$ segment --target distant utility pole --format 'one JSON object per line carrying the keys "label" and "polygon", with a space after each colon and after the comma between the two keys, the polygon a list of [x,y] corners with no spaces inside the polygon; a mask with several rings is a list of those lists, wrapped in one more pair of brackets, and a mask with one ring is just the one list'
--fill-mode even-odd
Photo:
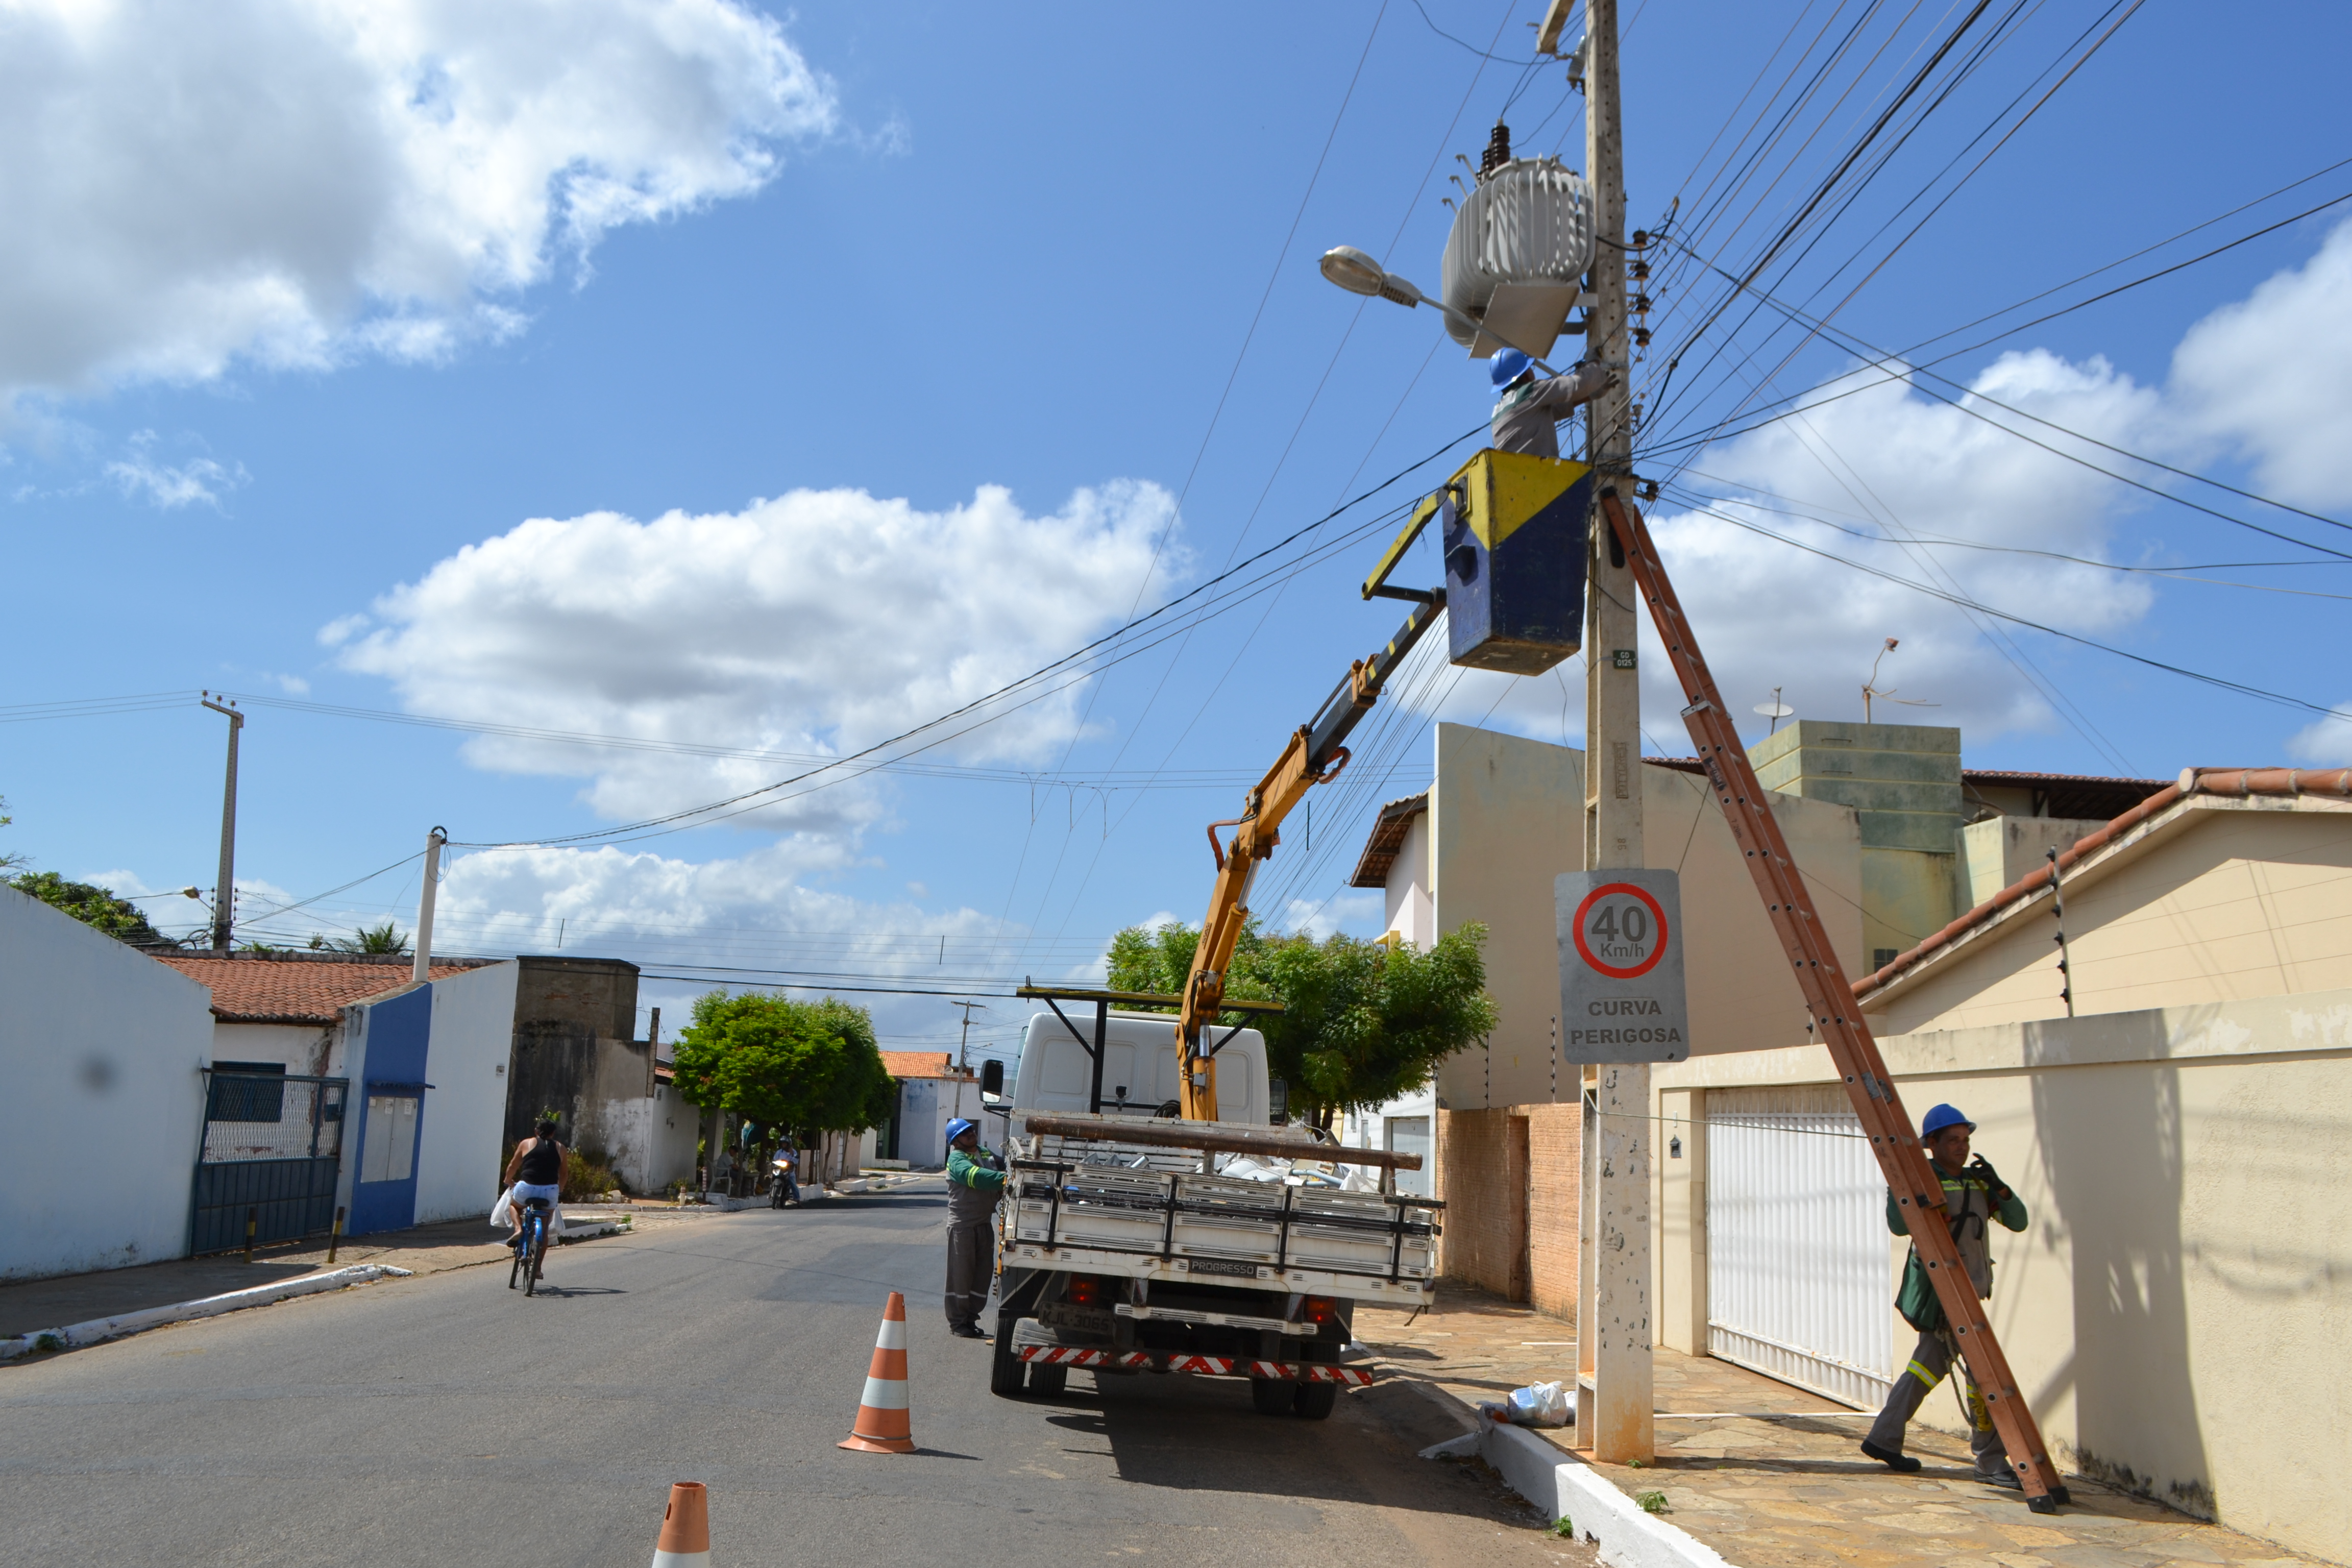
{"label": "distant utility pole", "polygon": [[[1587,102],[1587,174],[1593,190],[1595,249],[1589,276],[1586,358],[1612,371],[1615,382],[1590,404],[1588,458],[1595,472],[1588,579],[1585,867],[1591,870],[1639,868],[1644,863],[1636,588],[1622,547],[1601,518],[1598,499],[1612,490],[1631,505],[1633,489],[1617,0],[1585,0],[1587,35],[1580,47]],[[1578,1434],[1601,1460],[1619,1463],[1654,1457],[1652,1354],[1650,1066],[1607,1062],[1585,1069],[1588,1135],[1580,1228],[1591,1263],[1580,1281]],[[1572,0],[1554,0],[1538,37],[1556,53]]]}
{"label": "distant utility pole", "polygon": [[984,1005],[971,1001],[962,1001],[950,1004],[962,1009],[962,1034],[960,1042],[955,1097],[955,1115],[961,1117],[964,1077],[968,1072],[968,1039],[971,1011],[976,1007],[984,1008]]}
{"label": "distant utility pole", "polygon": [[227,742],[225,796],[218,869],[215,898],[212,951],[225,954],[231,950],[234,895],[234,852],[237,789],[239,734],[246,717],[231,704],[216,703],[207,692],[202,694],[202,706],[227,717],[230,721]]}

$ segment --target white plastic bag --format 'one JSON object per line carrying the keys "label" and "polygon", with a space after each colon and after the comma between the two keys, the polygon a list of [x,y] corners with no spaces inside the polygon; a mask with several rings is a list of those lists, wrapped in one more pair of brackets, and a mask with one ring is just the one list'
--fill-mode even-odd
{"label": "white plastic bag", "polygon": [[1568,1425],[1571,1417],[1571,1408],[1565,1384],[1561,1382],[1540,1383],[1516,1390],[1508,1396],[1509,1420],[1516,1425],[1533,1427],[1557,1427]]}
{"label": "white plastic bag", "polygon": [[502,1189],[498,1203],[489,1215],[489,1223],[492,1227],[511,1231],[514,1226],[514,1215],[511,1188]]}

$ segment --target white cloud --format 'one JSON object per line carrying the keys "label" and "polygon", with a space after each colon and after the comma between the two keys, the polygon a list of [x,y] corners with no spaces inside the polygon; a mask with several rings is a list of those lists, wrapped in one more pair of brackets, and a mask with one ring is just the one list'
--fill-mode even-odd
{"label": "white cloud", "polygon": [[1373,929],[1384,923],[1385,910],[1384,894],[1377,889],[1342,889],[1321,902],[1296,898],[1290,901],[1281,921],[1285,934],[1306,934],[1319,942],[1341,931],[1353,928],[1360,935],[1377,934]]}
{"label": "white cloud", "polygon": [[2305,267],[2274,274],[2242,300],[2212,312],[2188,332],[2175,353],[2171,378],[2184,442],[2212,437],[2233,443],[2250,458],[2262,492],[2306,508],[2352,504],[2352,443],[2345,435],[2352,421],[2352,221],[2337,226]]}
{"label": "white cloud", "polygon": [[2316,767],[2342,767],[2352,764],[2352,719],[2343,715],[2352,714],[2352,699],[2336,705],[2337,711],[2297,731],[2286,742],[2287,754],[2295,762]]}
{"label": "white cloud", "polygon": [[249,481],[242,464],[231,468],[207,458],[197,458],[175,466],[157,461],[152,453],[156,437],[152,430],[141,430],[131,436],[130,456],[106,464],[105,475],[127,499],[142,500],[162,510],[170,510],[198,503],[218,508],[222,494]]}
{"label": "white cloud", "polygon": [[[2081,635],[2109,635],[2139,620],[2154,602],[2141,580],[2032,555],[1870,542],[1830,524],[1890,536],[1925,535],[2096,559],[2115,559],[2116,523],[2137,500],[2131,490],[1897,382],[1885,382],[1706,451],[1688,482],[1722,497],[1712,508],[1819,550]],[[1877,689],[1938,706],[1874,705],[1878,721],[1959,726],[1975,742],[2006,731],[2050,729],[2056,719],[2046,703],[1958,607],[1666,501],[1652,516],[1654,535],[1727,700],[1744,725],[1777,686],[1800,717],[1862,720],[1861,688],[1887,637],[1902,643],[1879,671]],[[2002,356],[1976,378],[1968,404],[2048,441],[2051,434],[1988,406],[1978,394],[2116,445],[2147,445],[2163,419],[2159,397],[2099,360],[2077,365],[2033,350]],[[1654,740],[1673,752],[1688,749],[1673,670],[1644,623],[1644,708]],[[2004,626],[2039,660],[2048,642]]]}
{"label": "white cloud", "polygon": [[836,124],[833,87],[790,46],[777,23],[740,0],[520,0],[490,6],[457,0],[216,0],[198,7],[152,0],[19,0],[0,9],[0,394],[79,392],[130,379],[208,379],[241,354],[268,365],[323,365],[355,352],[430,360],[469,337],[509,335],[522,324],[513,297],[619,225],[658,221],[758,189],[776,169],[778,142],[828,133]]}
{"label": "white cloud", "polygon": [[[1173,501],[1157,486],[1123,482],[1077,493],[1055,514],[1029,517],[1002,488],[982,488],[969,503],[934,513],[854,490],[797,491],[724,515],[668,514],[645,524],[613,513],[531,521],[446,559],[375,604],[376,629],[358,637],[351,616],[321,631],[345,668],[390,679],[411,710],[474,721],[633,737],[651,742],[828,755],[849,753],[960,707],[1066,654],[1121,617],[1145,577]],[[483,737],[467,742],[470,761],[498,771],[592,777],[584,797],[606,817],[652,816],[764,785],[799,770],[788,763]],[[926,760],[999,761],[1039,758],[1071,735],[1078,719],[1075,688],[996,719],[926,754]],[[878,808],[868,790],[835,786],[742,820],[839,833],[872,821]]]}

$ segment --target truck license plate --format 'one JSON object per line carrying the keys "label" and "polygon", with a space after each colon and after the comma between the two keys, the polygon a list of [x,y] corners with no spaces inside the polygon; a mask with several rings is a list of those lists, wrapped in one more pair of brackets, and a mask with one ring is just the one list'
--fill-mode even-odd
{"label": "truck license plate", "polygon": [[1259,1265],[1244,1262],[1194,1258],[1190,1261],[1189,1271],[1194,1274],[1209,1274],[1255,1279],[1259,1275]]}

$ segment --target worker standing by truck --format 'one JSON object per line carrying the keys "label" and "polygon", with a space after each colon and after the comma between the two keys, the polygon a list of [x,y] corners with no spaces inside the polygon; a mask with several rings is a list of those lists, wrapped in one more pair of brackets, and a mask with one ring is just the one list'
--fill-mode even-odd
{"label": "worker standing by truck", "polygon": [[948,1155],[949,1220],[945,1311],[952,1333],[961,1338],[985,1339],[979,1320],[987,1301],[996,1265],[992,1219],[1007,1181],[1002,1159],[981,1144],[977,1123],[959,1117],[947,1124]]}
{"label": "worker standing by truck", "polygon": [[[1976,1127],[1954,1106],[1938,1103],[1923,1119],[1921,1139],[1944,1193],[1943,1215],[1978,1298],[1989,1300],[1992,1292],[1992,1267],[1987,1233],[1989,1222],[1996,1219],[2011,1232],[2023,1232],[2029,1221],[2026,1208],[1981,1156],[1969,1163],[1970,1138]],[[1921,1335],[1907,1369],[1897,1376],[1888,1401],[1860,1447],[1865,1455],[1901,1473],[1917,1472],[1922,1463],[1902,1451],[1908,1421],[1957,1360],[1954,1337],[1915,1247],[1906,1263],[1896,1308]],[[2021,1486],[1973,1376],[1963,1366],[1962,1374],[1976,1479],[2017,1490]],[[1910,1232],[1890,1190],[1885,1211],[1889,1230],[1899,1237]]]}
{"label": "worker standing by truck", "polygon": [[1615,378],[1602,366],[1580,362],[1565,375],[1539,379],[1532,360],[1518,349],[1505,349],[1490,358],[1490,375],[1498,395],[1491,416],[1492,446],[1499,450],[1558,459],[1559,453],[1556,423],[1610,386]]}

